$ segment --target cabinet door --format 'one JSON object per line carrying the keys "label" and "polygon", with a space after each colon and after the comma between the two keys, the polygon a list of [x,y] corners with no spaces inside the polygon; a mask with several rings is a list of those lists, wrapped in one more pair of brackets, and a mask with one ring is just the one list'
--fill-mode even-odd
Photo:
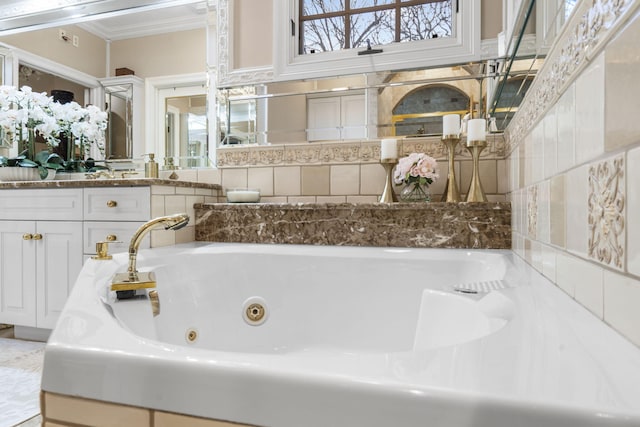
{"label": "cabinet door", "polygon": [[37,241],[30,239],[35,232],[35,221],[0,221],[0,323],[13,324],[36,327],[36,247]]}
{"label": "cabinet door", "polygon": [[340,139],[340,128],[341,124],[340,107],[340,97],[328,97],[326,98],[316,98],[308,99],[307,109],[308,119],[307,125],[308,129],[307,141],[326,140],[335,140]]}
{"label": "cabinet door", "polygon": [[43,237],[36,246],[37,272],[37,327],[53,329],[81,269],[83,260],[82,255],[83,249],[82,222],[58,222],[40,221],[36,223],[37,233]]}
{"label": "cabinet door", "polygon": [[362,95],[341,96],[341,109],[342,139],[358,139],[366,137],[365,114],[366,114],[365,103],[365,96]]}

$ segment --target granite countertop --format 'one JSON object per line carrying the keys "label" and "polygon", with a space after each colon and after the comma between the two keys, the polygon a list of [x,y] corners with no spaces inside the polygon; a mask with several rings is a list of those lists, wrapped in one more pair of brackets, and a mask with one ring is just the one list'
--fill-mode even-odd
{"label": "granite countertop", "polygon": [[18,189],[63,188],[107,187],[128,187],[139,186],[162,185],[193,188],[204,188],[208,189],[221,190],[222,187],[218,184],[201,183],[195,182],[164,179],[152,178],[123,178],[121,179],[91,179],[69,180],[65,179],[55,180],[29,181],[22,181],[0,182],[0,189]]}

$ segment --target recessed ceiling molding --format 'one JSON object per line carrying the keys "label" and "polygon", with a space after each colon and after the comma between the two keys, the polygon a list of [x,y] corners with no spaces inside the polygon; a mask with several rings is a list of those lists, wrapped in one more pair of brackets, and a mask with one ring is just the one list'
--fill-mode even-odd
{"label": "recessed ceiling molding", "polygon": [[[153,10],[154,15],[143,19],[135,19],[137,14],[128,14],[125,20],[121,17],[91,21],[78,24],[79,27],[91,33],[104,39],[113,41],[168,33],[202,28],[206,28],[207,22],[205,3],[202,2],[198,4]],[[146,16],[152,12],[144,12]]]}
{"label": "recessed ceiling molding", "polygon": [[174,6],[184,5],[203,2],[200,0],[105,0],[98,2],[91,0],[59,0],[46,2],[46,6],[36,6],[36,3],[45,5],[45,2],[25,1],[10,0],[12,4],[4,5],[0,10],[0,35],[5,35],[38,29],[48,28],[66,24],[71,24],[117,16],[134,12],[139,12]]}

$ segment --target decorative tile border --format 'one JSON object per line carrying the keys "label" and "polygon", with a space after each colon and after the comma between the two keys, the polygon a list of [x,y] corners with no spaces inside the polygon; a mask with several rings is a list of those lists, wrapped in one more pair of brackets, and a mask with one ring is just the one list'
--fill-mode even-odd
{"label": "decorative tile border", "polygon": [[[380,142],[375,140],[364,141],[284,144],[223,147],[217,149],[217,164],[219,168],[256,166],[338,164],[378,163],[380,158]],[[401,156],[414,152],[423,152],[441,161],[446,161],[448,153],[439,136],[419,138],[408,138],[399,140],[399,152]],[[487,147],[481,154],[482,159],[502,159],[505,155],[505,141],[502,134],[492,134],[487,137]],[[470,160],[471,156],[464,146],[464,140],[456,148],[456,158]]]}
{"label": "decorative tile border", "polygon": [[588,225],[589,229],[588,252],[589,257],[619,269],[623,268],[625,241],[625,227],[624,210],[625,206],[624,181],[624,158],[621,156],[589,166]]}
{"label": "decorative tile border", "polygon": [[590,5],[587,0],[579,3],[575,12],[565,26],[559,40],[545,60],[544,64],[526,95],[513,119],[506,130],[507,153],[511,151],[531,130],[549,108],[557,101],[574,78],[603,47],[610,37],[632,12],[640,6],[639,2],[632,0],[592,0]]}

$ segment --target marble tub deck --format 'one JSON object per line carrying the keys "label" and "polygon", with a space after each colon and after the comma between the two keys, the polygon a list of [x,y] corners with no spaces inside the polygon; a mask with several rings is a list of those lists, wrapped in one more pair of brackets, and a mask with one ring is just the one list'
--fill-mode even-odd
{"label": "marble tub deck", "polygon": [[511,249],[511,203],[498,202],[468,203],[436,203],[380,203],[264,204],[254,203],[236,204],[220,203],[195,205],[196,219],[196,240],[216,242],[308,244],[324,245],[454,248],[496,249]]}

